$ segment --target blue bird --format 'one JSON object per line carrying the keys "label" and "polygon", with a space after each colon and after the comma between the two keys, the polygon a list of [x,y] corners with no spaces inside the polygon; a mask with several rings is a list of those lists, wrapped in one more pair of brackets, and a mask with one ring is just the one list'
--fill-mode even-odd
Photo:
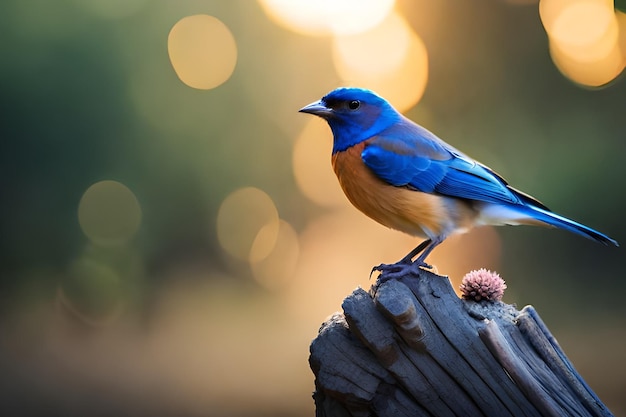
{"label": "blue bird", "polygon": [[351,203],[364,214],[387,227],[426,239],[396,264],[383,264],[373,268],[385,274],[402,274],[409,268],[416,272],[419,267],[432,268],[425,261],[428,255],[449,236],[482,225],[540,225],[561,228],[607,245],[619,246],[615,240],[586,226],[555,213],[534,198],[510,186],[502,177],[486,166],[476,161],[445,142],[426,129],[413,122],[394,109],[386,100],[369,90],[357,88],[338,88],[317,101],[304,107],[299,111],[319,116],[328,122],[333,134],[332,165],[343,191]]}

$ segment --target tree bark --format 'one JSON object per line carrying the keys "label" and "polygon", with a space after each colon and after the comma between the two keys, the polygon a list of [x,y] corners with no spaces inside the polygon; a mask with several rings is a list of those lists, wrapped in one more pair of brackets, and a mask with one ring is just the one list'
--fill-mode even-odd
{"label": "tree bark", "polygon": [[460,300],[446,278],[422,270],[419,276],[409,275],[375,284],[369,293],[358,287],[342,304],[343,314],[337,313],[324,323],[311,345],[310,365],[316,377],[314,397],[317,417],[354,416],[498,416],[613,416],[575,370],[560,347],[532,306],[527,306],[520,310],[501,302]]}

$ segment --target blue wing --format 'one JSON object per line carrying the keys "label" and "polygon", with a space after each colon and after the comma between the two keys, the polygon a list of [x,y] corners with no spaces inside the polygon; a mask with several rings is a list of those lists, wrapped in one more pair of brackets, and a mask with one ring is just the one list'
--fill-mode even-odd
{"label": "blue wing", "polygon": [[525,202],[531,202],[543,206],[530,197],[519,193],[507,185],[506,181],[494,172],[470,158],[444,142],[427,130],[405,119],[399,124],[370,139],[361,155],[364,162],[377,176],[395,186],[408,186],[423,192],[433,193],[466,199],[497,203],[519,204]]}

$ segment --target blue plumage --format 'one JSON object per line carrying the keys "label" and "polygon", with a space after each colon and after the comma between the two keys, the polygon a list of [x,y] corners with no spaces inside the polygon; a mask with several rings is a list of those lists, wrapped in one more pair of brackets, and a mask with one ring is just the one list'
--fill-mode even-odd
{"label": "blue plumage", "polygon": [[376,139],[362,153],[363,162],[380,177],[395,186],[410,186],[419,191],[430,193],[436,193],[459,198],[477,200],[496,203],[519,203],[520,199],[512,192],[501,178],[485,167],[462,157],[451,154],[447,160],[434,160],[423,156],[412,154],[399,154],[376,145]]}
{"label": "blue plumage", "polygon": [[[340,88],[300,110],[323,117],[330,126],[334,136],[333,153],[333,164],[345,193],[353,204],[367,215],[390,227],[416,235],[424,235],[430,240],[428,246],[420,245],[399,263],[407,265],[427,266],[423,259],[450,234],[461,232],[472,226],[491,224],[542,224],[561,228],[600,242],[617,246],[617,242],[605,235],[579,223],[554,213],[536,199],[513,188],[498,174],[443,141],[426,129],[416,124],[399,113],[385,100],[371,91],[357,88]],[[413,265],[412,258],[423,249],[422,253]],[[360,157],[354,157],[354,151],[360,152]],[[379,269],[383,270],[388,267],[383,265]]]}

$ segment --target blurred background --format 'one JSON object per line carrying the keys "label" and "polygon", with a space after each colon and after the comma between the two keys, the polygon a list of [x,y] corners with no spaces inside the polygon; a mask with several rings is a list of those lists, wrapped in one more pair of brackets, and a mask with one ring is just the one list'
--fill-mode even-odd
{"label": "blurred background", "polygon": [[[308,346],[325,318],[340,308],[342,299],[358,286],[369,288],[371,266],[400,259],[419,241],[375,224],[346,203],[330,167],[331,134],[324,122],[296,111],[342,84],[373,88],[414,120],[503,175],[514,186],[532,194],[554,210],[626,242],[624,179],[626,175],[626,83],[620,79],[626,53],[626,6],[603,0],[488,0],[469,2],[416,0],[261,0],[257,1],[163,0],[3,0],[0,4],[0,194],[0,411],[22,416],[130,415],[135,416],[313,416],[313,376],[308,367]],[[563,231],[527,227],[483,228],[449,240],[428,259],[457,287],[466,272],[483,267],[497,271],[508,283],[504,301],[522,306],[533,304],[587,382],[616,415],[626,415],[626,345],[625,262],[622,248],[608,248]]]}

